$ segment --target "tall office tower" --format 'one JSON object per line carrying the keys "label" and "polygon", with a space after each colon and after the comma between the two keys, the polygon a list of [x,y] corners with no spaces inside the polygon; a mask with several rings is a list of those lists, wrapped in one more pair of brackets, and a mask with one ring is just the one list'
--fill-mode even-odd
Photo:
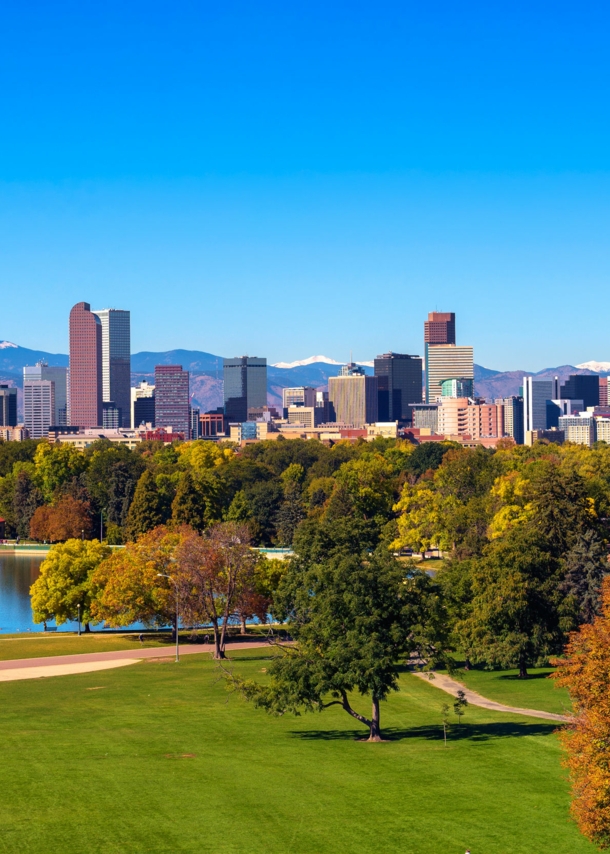
{"label": "tall office tower", "polygon": [[36,380],[23,383],[24,424],[28,431],[31,439],[39,439],[47,436],[50,426],[56,423],[54,418],[55,408],[55,383],[50,380]]}
{"label": "tall office tower", "polygon": [[455,313],[433,312],[429,312],[428,319],[424,324],[424,343],[433,345],[442,344],[456,344],[455,321]]}
{"label": "tall office tower", "polygon": [[[43,361],[39,361],[35,366],[27,366],[23,367],[24,422],[32,438],[40,438],[47,435],[49,426],[65,426],[67,422],[67,369],[63,367],[49,366]],[[53,406],[49,409],[51,396],[46,385],[38,388],[39,383],[53,383]]]}
{"label": "tall office tower", "polygon": [[105,309],[92,312],[100,319],[102,330],[102,379],[103,401],[107,403],[113,402],[116,408],[120,410],[120,427],[129,427],[130,411],[130,312],[125,310],[111,309]]}
{"label": "tall office tower", "polygon": [[513,438],[516,444],[524,444],[524,416],[523,412],[524,406],[523,397],[512,396],[501,399],[496,399],[495,404],[503,406],[504,414],[504,429],[505,435]]}
{"label": "tall office tower", "polygon": [[608,406],[608,377],[599,377],[599,406]]}
{"label": "tall office tower", "polygon": [[552,412],[559,409],[551,402],[559,398],[559,383],[558,378],[546,380],[524,377],[523,384],[524,439],[527,439],[526,433],[533,430],[544,430],[550,426],[549,417],[553,418]]}
{"label": "tall office tower", "polygon": [[200,438],[200,408],[196,407],[190,407],[190,437],[192,440],[196,440]]}
{"label": "tall office tower", "polygon": [[156,365],[155,370],[155,426],[161,428],[172,427],[173,430],[184,434],[185,439],[190,439],[190,408],[189,385],[189,372],[183,370],[181,365]]}
{"label": "tall office tower", "polygon": [[0,385],[0,427],[15,427],[17,424],[17,388],[6,385]]}
{"label": "tall office tower", "polygon": [[468,380],[474,380],[474,359],[472,346],[460,346],[453,344],[431,344],[425,343],[426,395],[426,402],[433,403],[442,396],[442,385],[446,380],[457,378],[463,381]]}
{"label": "tall office tower", "polygon": [[422,399],[422,359],[417,356],[389,352],[377,357],[374,361],[374,371],[378,381],[378,421],[383,422],[398,421],[402,423],[410,423],[412,419],[411,403],[420,403]]}
{"label": "tall office tower", "polygon": [[582,400],[585,408],[592,406],[598,406],[600,403],[600,377],[597,375],[570,375],[567,381],[560,386],[560,399],[567,399]]}
{"label": "tall office tower", "polygon": [[316,407],[316,397],[317,393],[315,388],[311,387],[294,387],[292,388],[285,388],[282,390],[283,404],[283,408],[287,409],[291,406],[295,406]]}
{"label": "tall office tower", "polygon": [[102,369],[102,326],[99,317],[91,311],[88,303],[82,302],[75,305],[70,312],[69,329],[70,351],[70,412],[69,417],[72,426],[87,427],[101,426],[103,422]]}
{"label": "tall office tower", "polygon": [[335,421],[361,428],[366,424],[378,421],[378,378],[374,376],[367,376],[361,368],[351,363],[341,368],[339,377],[329,377],[329,398],[330,408]]}
{"label": "tall office tower", "polygon": [[245,422],[248,417],[248,409],[267,405],[267,365],[266,358],[250,357],[244,356],[230,359],[223,359],[224,397],[224,409],[226,420],[230,422]]}
{"label": "tall office tower", "polygon": [[146,381],[142,381],[137,386],[130,389],[131,395],[131,427],[134,428],[143,424],[149,423],[155,427],[155,402],[154,398],[155,386],[150,384]]}
{"label": "tall office tower", "polygon": [[122,410],[112,401],[103,401],[103,427],[106,429],[116,430],[123,427],[123,423]]}

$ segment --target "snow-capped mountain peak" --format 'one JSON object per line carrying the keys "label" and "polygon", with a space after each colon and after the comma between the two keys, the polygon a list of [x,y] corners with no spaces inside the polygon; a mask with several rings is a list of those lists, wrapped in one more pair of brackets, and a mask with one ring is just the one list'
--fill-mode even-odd
{"label": "snow-capped mountain peak", "polygon": [[579,369],[587,369],[599,373],[603,373],[610,372],[610,362],[606,361],[589,361],[575,366]]}
{"label": "snow-capped mountain peak", "polygon": [[0,349],[14,348],[18,349],[18,345],[8,341],[1,341],[0,344]]}
{"label": "snow-capped mountain peak", "polygon": [[281,362],[273,364],[272,367],[284,369],[289,369],[306,366],[316,363],[322,363],[340,366],[339,365],[345,364],[343,363],[322,355],[317,355],[305,359],[291,362]]}

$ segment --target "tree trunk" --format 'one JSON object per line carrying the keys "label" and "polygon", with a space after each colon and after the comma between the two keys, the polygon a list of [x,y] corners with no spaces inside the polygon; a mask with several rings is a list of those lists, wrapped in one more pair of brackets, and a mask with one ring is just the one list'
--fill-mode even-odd
{"label": "tree trunk", "polygon": [[86,622],[84,626],[84,629],[85,633],[90,633],[91,631],[91,627],[89,622]]}
{"label": "tree trunk", "polygon": [[383,740],[381,739],[380,720],[380,711],[379,700],[377,697],[373,697],[372,704],[372,716],[370,724],[370,728],[369,741],[377,742]]}
{"label": "tree trunk", "polygon": [[527,666],[527,662],[524,656],[520,656],[519,661],[519,678],[528,678]]}
{"label": "tree trunk", "polygon": [[214,658],[218,660],[225,658],[224,645],[223,641],[224,639],[223,634],[219,631],[218,622],[217,620],[212,620],[213,624],[214,640],[215,647]]}
{"label": "tree trunk", "polygon": [[245,615],[240,615],[240,621],[241,625],[240,632],[241,635],[246,635],[247,631],[246,623],[246,619]]}
{"label": "tree trunk", "polygon": [[469,658],[467,658],[465,659],[464,670],[468,671],[471,670],[472,666],[470,661]]}

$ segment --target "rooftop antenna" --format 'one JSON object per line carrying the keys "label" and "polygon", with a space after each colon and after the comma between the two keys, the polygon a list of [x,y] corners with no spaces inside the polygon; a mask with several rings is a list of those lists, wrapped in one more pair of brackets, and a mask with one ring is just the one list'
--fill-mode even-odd
{"label": "rooftop antenna", "polygon": [[350,364],[354,363],[353,362],[353,352],[350,348]]}

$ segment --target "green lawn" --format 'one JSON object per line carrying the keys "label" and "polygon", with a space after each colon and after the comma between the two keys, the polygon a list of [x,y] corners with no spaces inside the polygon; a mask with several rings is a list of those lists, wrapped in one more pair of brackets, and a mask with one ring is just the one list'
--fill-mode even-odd
{"label": "green lawn", "polygon": [[571,704],[567,690],[559,687],[549,676],[553,672],[553,668],[531,668],[527,679],[519,679],[518,670],[502,671],[487,671],[480,669],[467,671],[461,670],[453,677],[469,688],[492,700],[521,708],[537,709],[560,714],[570,714]]}
{"label": "green lawn", "polygon": [[171,643],[170,635],[145,635],[146,639],[142,645],[135,634],[116,635],[89,633],[79,636],[69,633],[58,633],[56,634],[33,634],[0,638],[0,661],[27,658],[45,657],[61,655],[110,651],[164,646]]}
{"label": "green lawn", "polygon": [[[367,744],[355,739],[364,732],[340,709],[299,717],[270,718],[223,689],[213,662],[206,656],[191,656],[178,665],[172,662],[143,663],[99,673],[0,684],[0,729],[3,745],[0,767],[0,850],[3,854],[81,851],[109,854],[166,854],[180,852],[227,854],[313,854],[401,852],[408,854],[462,854],[469,846],[473,854],[583,854],[595,851],[568,819],[569,798],[553,724],[468,707],[463,726],[451,729],[449,747],[444,749],[439,729],[444,692],[405,673],[400,692],[381,708],[389,743]],[[232,664],[239,672],[264,679],[265,658],[259,651],[242,651]]]}

